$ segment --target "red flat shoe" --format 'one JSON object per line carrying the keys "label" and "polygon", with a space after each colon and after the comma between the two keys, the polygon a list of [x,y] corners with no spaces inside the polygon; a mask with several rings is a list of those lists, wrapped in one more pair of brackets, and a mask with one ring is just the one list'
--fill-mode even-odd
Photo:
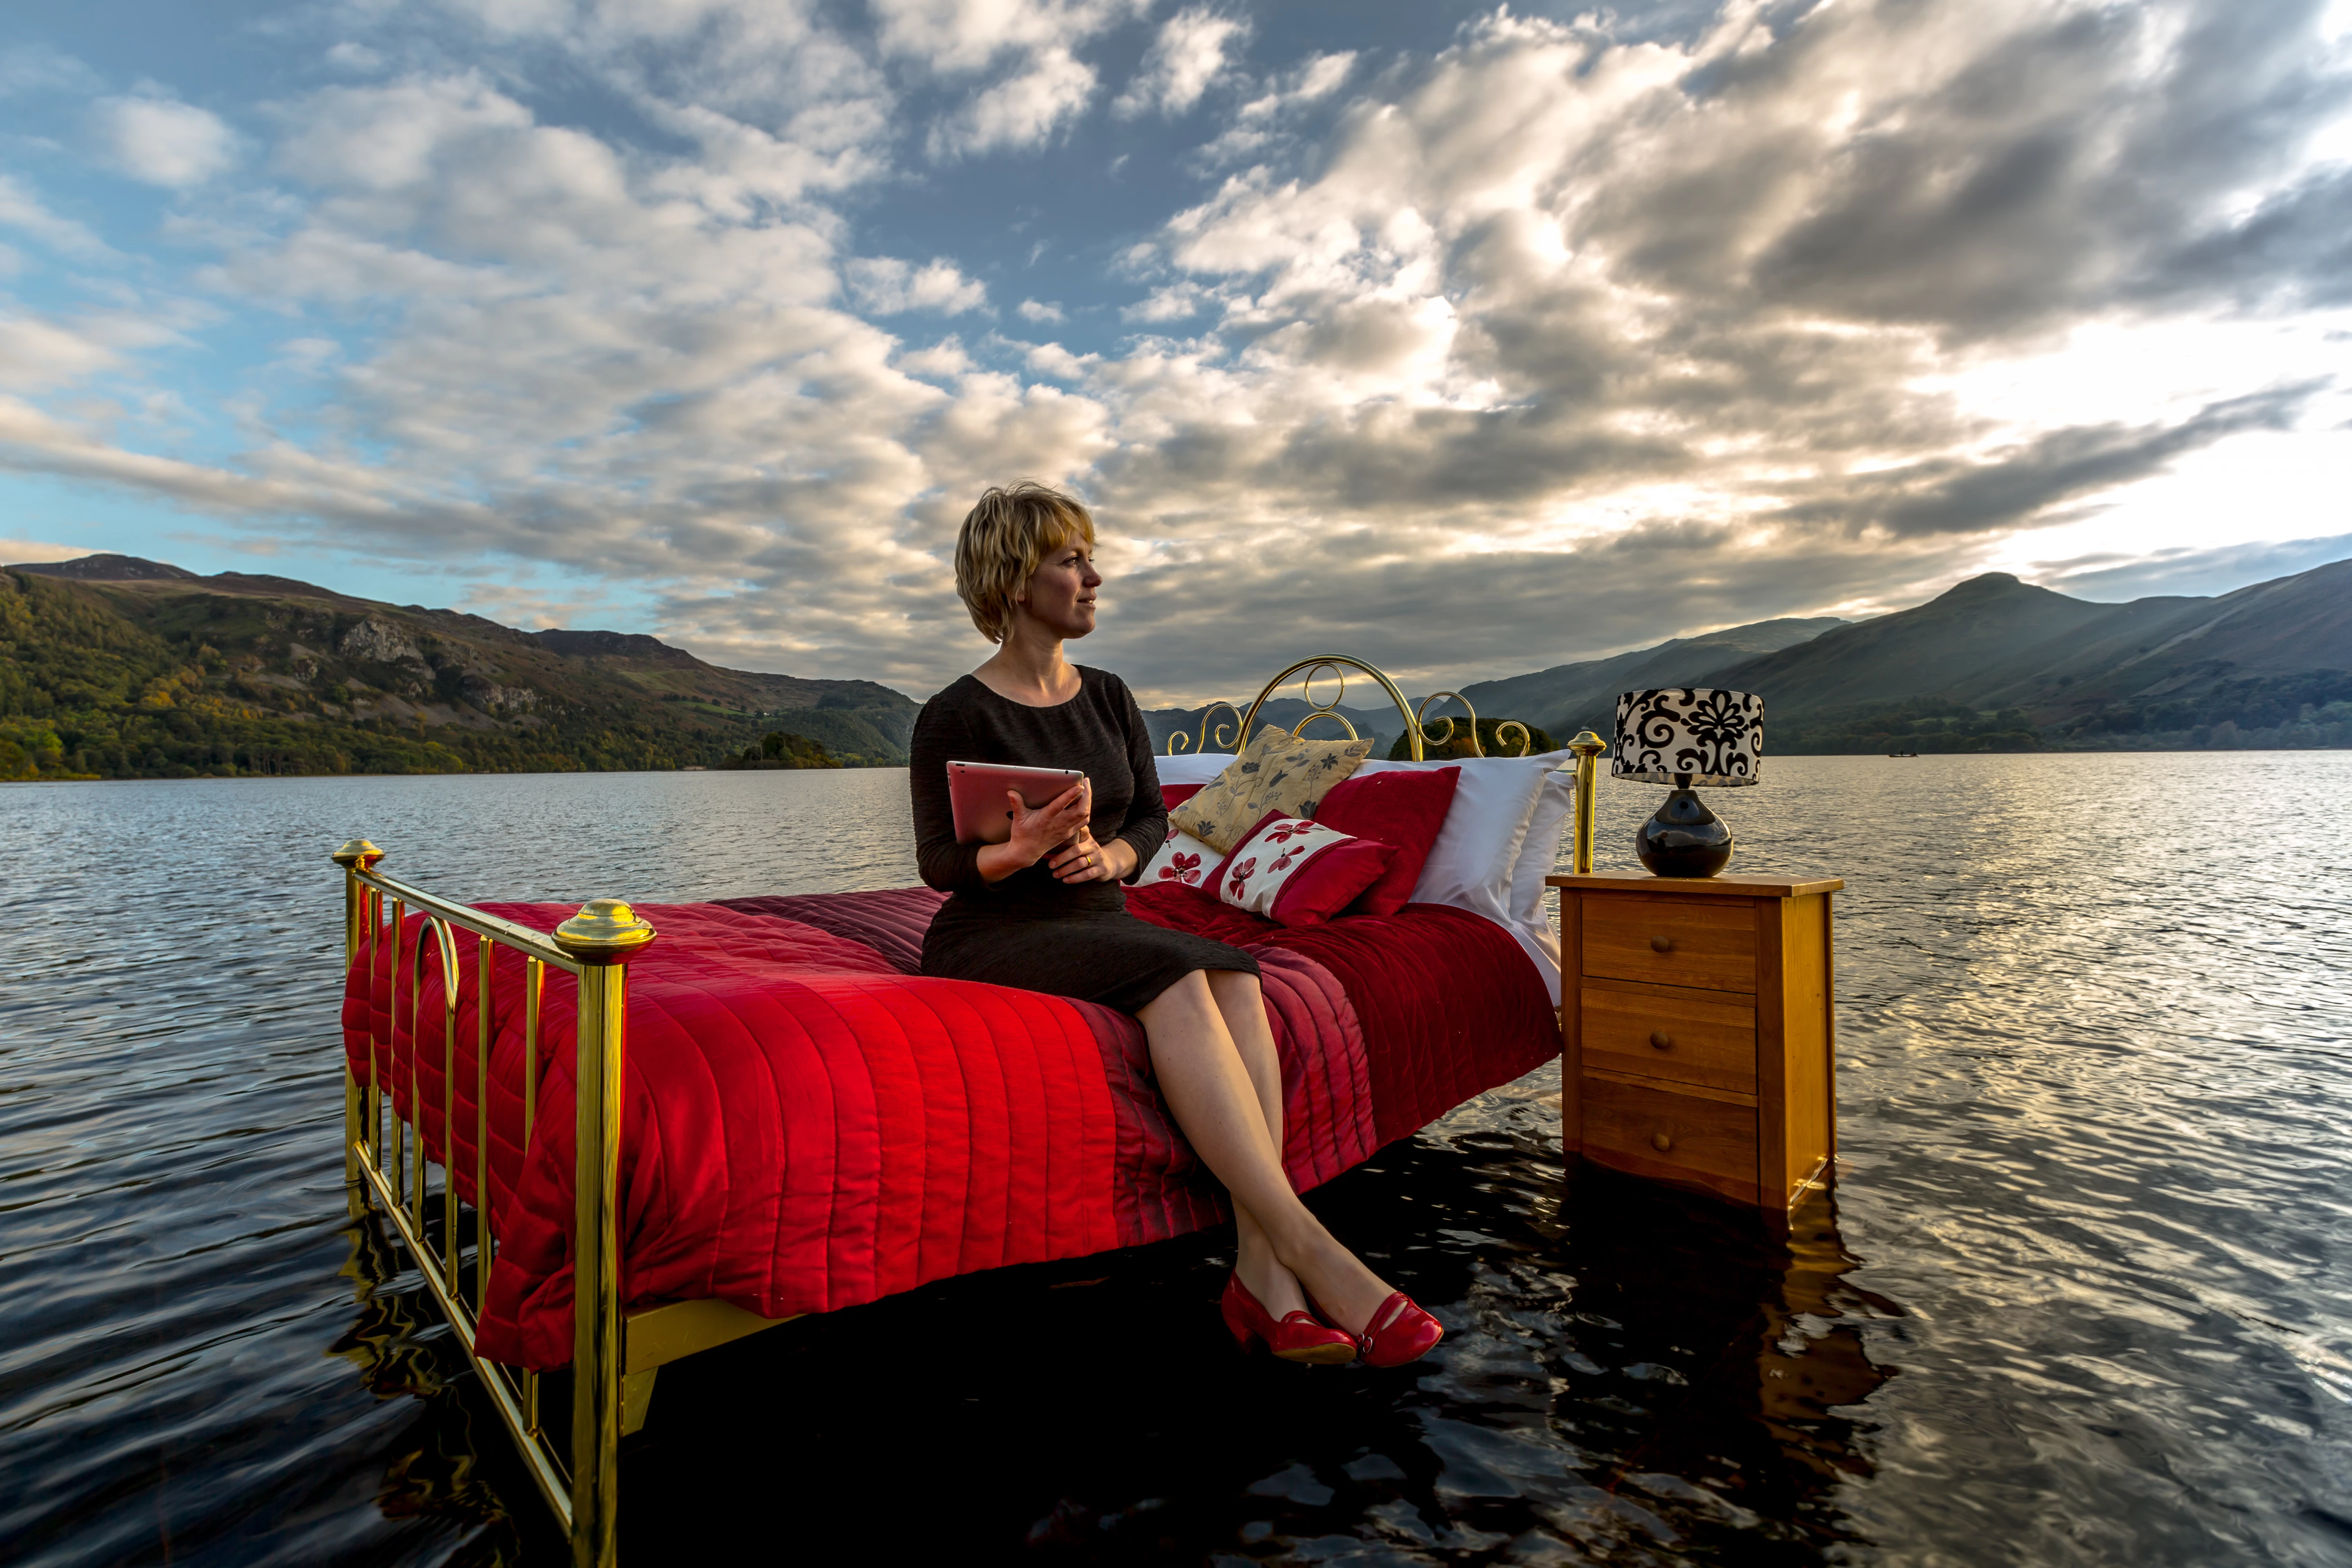
{"label": "red flat shoe", "polygon": [[1354,1336],[1320,1322],[1305,1310],[1293,1310],[1277,1321],[1240,1280],[1237,1270],[1231,1276],[1220,1300],[1220,1310],[1226,1326],[1244,1352],[1260,1342],[1280,1359],[1309,1365],[1344,1364],[1356,1359],[1358,1346]]}
{"label": "red flat shoe", "polygon": [[1364,1363],[1374,1367],[1395,1367],[1412,1362],[1435,1347],[1445,1334],[1442,1324],[1402,1292],[1394,1292],[1375,1310],[1358,1342]]}

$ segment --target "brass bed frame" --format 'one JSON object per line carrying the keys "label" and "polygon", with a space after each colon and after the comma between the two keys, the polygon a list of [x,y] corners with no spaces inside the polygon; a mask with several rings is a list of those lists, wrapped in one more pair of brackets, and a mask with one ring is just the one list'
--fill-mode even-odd
{"label": "brass bed frame", "polygon": [[[454,1154],[458,932],[477,942],[475,1193],[488,1191],[488,1061],[495,1026],[489,984],[496,948],[514,949],[524,961],[522,1085],[525,1145],[535,1123],[543,987],[549,969],[578,977],[573,1352],[567,1442],[542,1423],[541,1374],[486,1361],[475,1343],[499,1246],[478,1208],[462,1203],[445,1165],[437,1198],[431,1193],[421,1122],[401,1116],[384,1085],[393,1043],[369,1018],[369,1084],[344,1072],[344,1141],[347,1188],[355,1219],[375,1213],[392,1228],[465,1351],[532,1479],[570,1540],[575,1568],[616,1565],[619,1438],[643,1426],[659,1366],[793,1320],[765,1318],[716,1299],[677,1301],[624,1312],[619,1301],[618,1184],[627,963],[656,933],[621,900],[594,900],[547,934],[434,895],[383,873],[383,850],[357,838],[332,854],[344,877],[344,967],[366,953],[373,970],[388,942],[392,1024],[397,1026],[404,987],[411,1037],[410,1117],[422,1116],[419,1059],[427,1037],[421,985],[427,959],[437,960],[444,981],[441,1016],[445,1152]],[[1339,707],[1350,668],[1374,679],[1404,717],[1412,758],[1452,739],[1454,720],[1434,734],[1423,722],[1431,704],[1452,699],[1470,711],[1470,752],[1480,756],[1475,709],[1456,692],[1436,692],[1413,710],[1393,681],[1373,666],[1346,655],[1303,659],[1269,681],[1244,712],[1221,701],[1203,711],[1198,737],[1171,736],[1169,754],[1234,742],[1283,683],[1298,675],[1311,710],[1290,728],[1294,735],[1325,717],[1357,733]],[[1603,743],[1588,731],[1576,738],[1576,865],[1589,871],[1594,765]],[[1328,673],[1339,683],[1328,703],[1316,700],[1311,681]],[[407,912],[425,916],[414,944],[399,939]],[[1526,727],[1511,721],[1497,734],[1516,730],[1521,757],[1532,743]],[[1219,708],[1234,713],[1239,729],[1208,724]]]}

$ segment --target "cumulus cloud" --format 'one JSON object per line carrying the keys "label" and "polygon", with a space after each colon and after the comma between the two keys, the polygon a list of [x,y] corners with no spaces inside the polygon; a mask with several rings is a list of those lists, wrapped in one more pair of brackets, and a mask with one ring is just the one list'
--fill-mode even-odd
{"label": "cumulus cloud", "polygon": [[1088,40],[1148,11],[1150,0],[874,0],[879,52],[887,58],[909,61],[942,79],[959,79],[986,73],[995,79],[933,121],[925,142],[930,158],[945,162],[997,152],[1018,152],[1045,145],[1075,121],[1093,100],[1098,73],[1075,51]]}
{"label": "cumulus cloud", "polygon": [[1149,9],[1150,0],[873,0],[873,8],[880,22],[879,42],[885,53],[919,59],[936,71],[947,73],[976,72],[1013,51],[1039,56],[1063,51]]}
{"label": "cumulus cloud", "polygon": [[1353,50],[1317,54],[1243,104],[1223,133],[1199,150],[1200,161],[1210,168],[1224,167],[1248,158],[1264,156],[1284,133],[1286,123],[1337,93],[1352,73],[1357,58]]}
{"label": "cumulus cloud", "polygon": [[[700,148],[697,160],[670,165],[669,175],[712,199],[743,205],[841,191],[884,172],[897,100],[868,41],[837,26],[812,0],[668,0],[649,6],[606,0],[435,0],[443,17],[473,34],[502,69],[517,69],[520,49],[544,50],[623,97],[658,129]],[[379,61],[405,38],[394,33],[383,51],[352,40],[336,47],[352,60]],[[436,47],[425,57],[439,66],[451,51]]]}
{"label": "cumulus cloud", "polygon": [[1018,313],[1025,320],[1034,322],[1057,322],[1065,320],[1065,312],[1058,304],[1040,301],[1033,299],[1024,299],[1016,308]]}
{"label": "cumulus cloud", "polygon": [[[964,277],[951,262],[936,258],[918,269],[902,259],[881,258],[851,259],[845,268],[852,291],[864,310],[875,315],[889,315],[912,310],[929,310],[951,316],[985,306],[985,285]],[[1026,301],[1021,313],[1030,314]]]}
{"label": "cumulus cloud", "polygon": [[164,97],[135,96],[101,99],[90,110],[91,135],[101,156],[119,172],[148,184],[174,188],[199,185],[227,170],[236,162],[237,136],[222,119],[201,108]]}
{"label": "cumulus cloud", "polygon": [[1225,65],[1228,49],[1248,33],[1245,22],[1195,6],[1181,11],[1164,25],[1133,80],[1112,104],[1113,113],[1129,119],[1154,111],[1178,116],[1192,110]]}
{"label": "cumulus cloud", "polygon": [[1188,279],[1156,289],[1145,299],[1121,308],[1122,319],[1131,322],[1158,323],[1182,321],[1199,314],[1210,296],[1199,285]]}
{"label": "cumulus cloud", "polygon": [[1016,151],[1043,145],[1083,110],[1093,95],[1097,78],[1094,68],[1058,46],[1038,50],[1023,69],[979,93],[933,128],[928,146],[933,158],[950,159],[1003,150]]}

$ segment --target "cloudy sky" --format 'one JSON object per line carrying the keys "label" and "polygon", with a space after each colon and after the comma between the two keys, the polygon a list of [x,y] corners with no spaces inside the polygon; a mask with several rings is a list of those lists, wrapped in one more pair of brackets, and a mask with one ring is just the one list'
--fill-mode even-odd
{"label": "cloudy sky", "polygon": [[1075,486],[1106,524],[1107,618],[1083,653],[1159,697],[1230,694],[1305,652],[1357,651],[1417,684],[1507,674],[1749,619],[1895,608],[1990,568],[2097,599],[2217,591],[2352,553],[2352,0],[1844,0],[1492,7],[1435,0],[11,0],[0,63],[0,559],[120,550],[206,570],[267,571],[513,622],[650,630],[720,663],[933,689],[982,657],[945,566],[958,520],[984,483],[1025,475]]}

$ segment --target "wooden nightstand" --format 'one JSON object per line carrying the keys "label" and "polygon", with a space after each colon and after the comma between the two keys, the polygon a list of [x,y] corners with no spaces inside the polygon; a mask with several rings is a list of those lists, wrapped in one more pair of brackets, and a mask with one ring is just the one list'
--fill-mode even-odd
{"label": "wooden nightstand", "polygon": [[1834,1150],[1832,894],[1844,885],[1840,879],[1799,879],[1728,875],[1706,879],[1658,878],[1637,872],[1548,877],[1560,893],[1563,979],[1563,1131],[1566,1153],[1647,1178],[1679,1184],[1785,1217],[1788,1208],[1826,1178]]}

